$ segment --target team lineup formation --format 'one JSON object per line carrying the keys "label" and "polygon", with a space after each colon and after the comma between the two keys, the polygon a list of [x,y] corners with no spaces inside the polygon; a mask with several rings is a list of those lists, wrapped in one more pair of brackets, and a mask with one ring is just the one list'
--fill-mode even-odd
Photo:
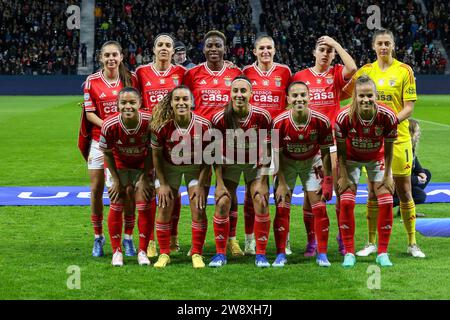
{"label": "team lineup formation", "polygon": [[[222,267],[227,264],[227,251],[234,256],[254,255],[256,268],[285,267],[290,253],[290,209],[292,193],[299,177],[305,196],[302,210],[307,239],[304,256],[315,257],[318,267],[331,267],[327,254],[330,229],[329,212],[335,210],[338,223],[337,239],[344,269],[356,265],[356,257],[374,254],[376,263],[382,267],[393,267],[388,251],[393,222],[393,194],[397,196],[407,239],[405,246],[407,253],[414,258],[425,258],[425,254],[417,244],[415,233],[415,205],[411,190],[411,172],[414,156],[409,123],[417,99],[415,79],[411,67],[395,58],[395,35],[387,29],[374,30],[371,45],[378,59],[363,66],[357,66],[352,55],[343,48],[337,40],[325,35],[317,39],[314,49],[315,66],[293,73],[288,66],[274,62],[276,45],[269,35],[258,36],[254,44],[255,62],[241,69],[224,59],[226,37],[218,30],[209,31],[203,38],[204,64],[184,66],[172,63],[174,54],[182,49],[170,34],[158,34],[153,43],[153,62],[130,71],[124,65],[121,45],[115,41],[104,42],[100,52],[101,69],[87,77],[84,86],[84,98],[78,146],[87,162],[91,193],[91,220],[94,231],[93,257],[104,256],[105,235],[103,229],[103,189],[107,186],[110,202],[107,225],[112,252],[112,266],[124,266],[124,256],[136,256],[139,265],[152,265],[156,268],[164,268],[171,263],[170,254],[179,250],[178,225],[181,207],[180,186],[184,178],[188,193],[191,216],[191,248],[189,252],[193,268]],[[359,252],[355,247],[355,200],[357,187],[364,169],[367,175],[369,197],[366,206],[368,242]],[[237,190],[242,174],[245,182],[244,218],[245,228],[245,248],[241,249],[236,232],[238,212]],[[204,260],[203,251],[210,218],[212,222],[216,253],[207,264]],[[214,217],[206,217],[206,201],[211,184],[215,185]],[[270,262],[265,254],[272,229],[275,241],[276,259]],[[269,184],[273,182],[275,212],[269,212]],[[136,250],[132,237],[136,222],[136,208],[139,244]],[[327,204],[335,191],[337,199],[334,208]],[[340,102],[350,98],[348,105],[341,109]],[[332,63],[338,54],[343,64]]]}

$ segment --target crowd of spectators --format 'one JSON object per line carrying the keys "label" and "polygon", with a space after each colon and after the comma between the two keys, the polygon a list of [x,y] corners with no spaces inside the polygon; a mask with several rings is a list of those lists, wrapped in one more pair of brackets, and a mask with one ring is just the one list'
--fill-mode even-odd
{"label": "crowd of spectators", "polygon": [[251,7],[248,0],[218,0],[214,1],[206,0],[183,0],[177,1],[155,0],[150,2],[141,0],[133,1],[115,0],[111,1],[101,0],[96,2],[96,47],[97,55],[102,44],[106,41],[113,39],[118,41],[122,44],[125,60],[132,70],[139,65],[148,63],[152,61],[152,47],[155,36],[160,33],[170,33],[178,40],[186,45],[188,57],[196,64],[204,61],[202,50],[203,46],[202,40],[205,33],[213,28],[224,32],[227,38],[227,49],[225,58],[232,61],[239,66],[247,65],[253,61],[252,48],[257,32],[256,26],[251,24]]}
{"label": "crowd of spectators", "polygon": [[[314,61],[312,53],[317,38],[325,34],[334,38],[353,55],[358,67],[375,60],[375,55],[371,47],[371,32],[366,23],[369,17],[366,10],[370,5],[375,4],[380,8],[381,18],[381,26],[392,30],[396,38],[396,54],[397,58],[410,64],[417,73],[444,73],[446,60],[434,46],[433,39],[438,39],[442,34],[438,34],[436,14],[430,11],[426,16],[419,4],[411,0],[388,1],[326,0],[317,0],[313,2],[294,0],[285,1],[281,0],[261,0],[263,12],[260,17],[260,29],[275,37],[278,51],[276,59],[281,62],[287,64],[295,71],[311,66]],[[431,1],[438,3],[438,13],[446,4],[441,1]],[[448,24],[448,9],[445,15]]]}
{"label": "crowd of spectators", "polygon": [[68,30],[66,23],[67,19],[66,12],[67,7],[73,4],[79,5],[80,1],[59,0],[55,1],[17,0],[1,0],[0,5],[0,74],[17,75],[76,74],[79,45],[79,30]]}
{"label": "crowd of spectators", "polygon": [[437,37],[442,40],[442,42],[448,51],[450,48],[450,2],[447,0],[426,0],[425,2],[427,7],[429,16],[429,20],[433,24],[432,26],[436,29]]}
{"label": "crowd of spectators", "polygon": [[[54,0],[50,1],[22,0],[2,0],[0,7],[0,74],[76,74],[79,53],[84,67],[89,59],[94,59],[94,69],[99,68],[97,56],[102,43],[109,40],[117,40],[122,44],[126,64],[132,69],[152,61],[152,47],[155,36],[163,32],[170,33],[185,44],[189,58],[196,64],[204,61],[202,50],[204,34],[213,28],[224,32],[227,38],[226,58],[241,67],[252,63],[255,59],[252,53],[253,45],[257,35],[257,28],[252,22],[252,12],[250,0],[204,0],[154,1],[97,0],[95,11],[95,47],[94,57],[86,57],[86,46],[79,41],[79,30],[69,30],[66,25],[67,18],[66,9],[70,4],[80,5],[80,0]],[[386,1],[328,0],[305,1],[299,0],[260,0],[262,8],[259,24],[260,30],[274,37],[277,49],[275,60],[290,66],[293,72],[311,66],[314,61],[312,54],[317,37],[325,34],[335,38],[350,52],[359,67],[375,59],[371,44],[371,32],[366,24],[369,14],[365,11],[368,6],[375,4],[381,8],[381,25],[392,30],[396,37],[396,58],[411,65],[417,74],[444,73],[447,61],[435,46],[433,39],[439,39],[450,52],[450,37],[449,22],[450,2],[443,0],[424,0],[427,12],[413,0]]]}

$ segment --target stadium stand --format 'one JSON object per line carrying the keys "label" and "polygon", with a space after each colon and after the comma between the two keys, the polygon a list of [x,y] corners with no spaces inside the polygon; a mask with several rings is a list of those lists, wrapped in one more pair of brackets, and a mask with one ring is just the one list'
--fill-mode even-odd
{"label": "stadium stand", "polygon": [[[260,29],[273,36],[279,44],[276,60],[289,65],[294,71],[310,67],[314,60],[312,52],[316,39],[323,34],[333,37],[343,45],[354,57],[358,66],[361,66],[375,58],[371,48],[370,32],[366,26],[368,15],[365,9],[373,3],[366,1],[345,0],[331,1],[320,0],[312,2],[295,0],[284,1],[280,0],[261,0],[263,11],[260,18]],[[433,40],[439,37],[436,26],[443,23],[448,16],[437,19],[433,13],[424,14],[420,5],[412,0],[391,2],[386,0],[379,4],[382,9],[381,13],[382,27],[391,28],[396,37],[397,57],[401,60],[410,64],[417,73],[444,73],[446,61],[438,50],[433,46]],[[439,2],[438,9],[446,5],[440,1],[432,1]]]}
{"label": "stadium stand", "polygon": [[209,1],[203,0],[189,1],[185,0],[179,1],[162,1],[158,0],[150,2],[138,0],[133,2],[120,0],[113,1],[97,1],[96,5],[101,14],[97,14],[96,25],[96,45],[97,51],[103,42],[113,39],[118,41],[123,45],[125,60],[132,70],[139,65],[149,63],[152,59],[152,49],[154,37],[158,34],[163,32],[172,34],[186,45],[188,55],[195,64],[204,61],[202,50],[202,39],[204,34],[211,29],[218,29],[226,34],[228,45],[226,59],[231,60],[241,67],[253,60],[251,52],[253,42],[256,37],[256,26],[251,25],[251,7],[248,1]]}
{"label": "stadium stand", "polygon": [[[98,0],[93,14],[95,18],[95,52],[86,56],[86,49],[80,42],[80,30],[67,30],[65,9],[70,5],[81,5],[82,0],[56,0],[45,2],[33,0],[3,0],[0,4],[0,75],[61,75],[76,74],[78,63],[84,64],[94,60],[94,71],[98,68],[97,55],[102,43],[108,40],[118,40],[124,48],[125,61],[131,69],[151,61],[153,39],[158,33],[169,32],[186,45],[188,55],[195,64],[204,61],[202,50],[202,37],[210,29],[217,29],[226,33],[228,44],[226,58],[240,67],[254,62],[252,51],[254,41],[259,33],[264,32],[274,37],[277,43],[276,61],[289,65],[294,72],[310,66],[313,62],[312,50],[318,35],[327,34],[335,38],[355,57],[358,67],[374,59],[370,41],[370,31],[366,26],[367,15],[366,8],[371,5],[370,1],[343,0],[327,1],[274,0],[216,1],[205,0],[155,1]],[[450,51],[450,38],[449,21],[450,3],[443,0],[424,0],[425,7],[420,5],[422,1],[401,0],[392,2],[386,1],[377,2],[382,9],[382,25],[393,30],[397,40],[397,57],[412,66],[417,74],[443,74],[449,68],[446,53],[436,47],[436,39],[440,39],[446,50]],[[252,22],[252,7],[256,1],[262,10],[259,18],[259,27]]]}
{"label": "stadium stand", "polygon": [[6,0],[0,2],[0,58],[0,74],[13,75],[45,75],[52,74],[59,75],[76,74],[79,48],[79,30],[68,30],[66,24],[66,10],[69,5],[79,5],[81,1],[28,1],[22,0],[16,1]]}

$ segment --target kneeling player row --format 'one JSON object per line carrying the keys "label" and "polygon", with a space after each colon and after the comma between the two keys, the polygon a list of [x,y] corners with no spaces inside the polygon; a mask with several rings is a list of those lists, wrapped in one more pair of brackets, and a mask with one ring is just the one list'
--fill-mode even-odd
{"label": "kneeling player row", "polygon": [[[327,248],[329,223],[325,202],[331,199],[333,186],[331,174],[330,148],[333,144],[332,128],[328,118],[308,108],[309,97],[308,86],[301,82],[293,82],[288,89],[289,108],[272,121],[268,111],[249,105],[253,85],[243,76],[238,76],[231,84],[231,102],[212,117],[212,123],[192,112],[192,94],[186,86],[175,87],[153,110],[153,119],[147,114],[139,111],[141,100],[139,92],[132,88],[123,88],[119,94],[118,106],[120,113],[109,118],[103,123],[100,144],[113,181],[109,191],[111,203],[108,225],[113,253],[112,265],[123,265],[123,258],[120,244],[123,206],[135,201],[139,216],[138,224],[140,239],[138,258],[139,264],[150,264],[146,252],[152,225],[150,200],[154,197],[150,172],[153,165],[156,173],[155,187],[158,199],[158,211],[156,219],[156,233],[161,254],[153,267],[165,267],[170,261],[171,214],[183,175],[188,189],[192,219],[192,261],[195,268],[204,267],[202,252],[207,230],[206,203],[211,177],[211,166],[204,161],[195,162],[195,152],[190,153],[191,164],[177,165],[174,160],[176,156],[187,157],[182,145],[191,144],[191,150],[196,150],[196,136],[214,128],[223,133],[219,139],[221,156],[226,160],[214,164],[216,180],[215,205],[213,222],[216,247],[216,254],[208,265],[213,267],[226,265],[226,246],[229,234],[230,209],[236,206],[236,190],[242,173],[254,205],[255,215],[256,267],[270,267],[265,254],[270,230],[268,174],[270,163],[252,163],[248,156],[255,148],[258,155],[271,152],[271,140],[275,151],[272,157],[276,170],[275,186],[276,210],[274,228],[277,256],[272,265],[280,268],[286,263],[285,246],[288,231],[291,194],[298,175],[312,205],[318,248],[317,262],[319,266],[330,266],[327,256]],[[383,267],[392,265],[387,254],[387,247],[392,227],[392,196],[394,184],[390,172],[393,144],[397,136],[397,118],[392,110],[375,102],[377,89],[370,78],[363,76],[357,80],[351,105],[338,115],[335,127],[340,173],[337,192],[341,195],[339,224],[346,251],[343,266],[354,266],[354,218],[355,194],[362,166],[366,166],[371,186],[378,199],[380,213],[378,227],[380,241],[377,260]],[[279,139],[275,142],[270,136],[254,145],[237,141],[234,135],[231,140],[225,133],[228,128],[245,132],[275,129]],[[233,148],[235,155],[244,152],[246,160],[239,164],[227,161],[226,148]],[[201,146],[203,151],[209,146]]]}

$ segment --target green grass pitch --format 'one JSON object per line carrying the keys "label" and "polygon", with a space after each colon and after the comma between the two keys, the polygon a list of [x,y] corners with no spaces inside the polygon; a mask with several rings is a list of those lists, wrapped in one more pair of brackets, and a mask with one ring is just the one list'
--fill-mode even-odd
{"label": "green grass pitch", "polygon": [[[181,252],[172,256],[172,263],[164,270],[138,266],[136,259],[126,257],[124,268],[111,268],[111,251],[108,239],[105,258],[94,258],[90,255],[93,235],[88,207],[0,207],[0,284],[0,299],[194,299],[450,299],[450,257],[449,253],[450,238],[425,238],[418,234],[418,243],[427,255],[426,259],[418,260],[406,255],[406,234],[399,218],[395,218],[389,253],[395,267],[381,270],[379,289],[370,289],[368,268],[374,265],[375,257],[359,258],[355,268],[347,271],[341,267],[342,258],[338,253],[335,238],[337,231],[334,206],[329,205],[330,227],[329,256],[332,267],[327,269],[317,267],[313,259],[304,258],[302,254],[306,240],[301,214],[301,207],[293,206],[291,213],[291,244],[294,254],[288,257],[290,263],[283,269],[256,269],[253,257],[231,258],[225,268],[194,270],[186,253],[190,246],[190,213],[187,207],[182,208],[180,227]],[[3,97],[0,102],[0,122],[1,186],[53,186],[88,185],[87,169],[76,146],[80,109],[77,105],[81,96]],[[432,170],[434,182],[450,182],[450,168],[444,157],[450,150],[448,139],[450,132],[450,96],[423,96],[416,103],[413,117],[421,121],[422,136],[418,152],[422,165]],[[367,241],[364,207],[359,204],[356,209],[356,244],[359,249]],[[417,211],[426,213],[428,217],[449,217],[450,204],[427,204],[417,206]],[[205,262],[209,261],[214,252],[212,221],[213,208],[208,206],[209,228],[206,241]],[[80,289],[71,290],[67,286],[69,266],[78,266],[81,272]],[[239,209],[238,238],[243,245],[244,231],[242,205]],[[276,255],[272,233],[268,247],[268,257],[272,261]],[[137,226],[134,237],[137,243]]]}

